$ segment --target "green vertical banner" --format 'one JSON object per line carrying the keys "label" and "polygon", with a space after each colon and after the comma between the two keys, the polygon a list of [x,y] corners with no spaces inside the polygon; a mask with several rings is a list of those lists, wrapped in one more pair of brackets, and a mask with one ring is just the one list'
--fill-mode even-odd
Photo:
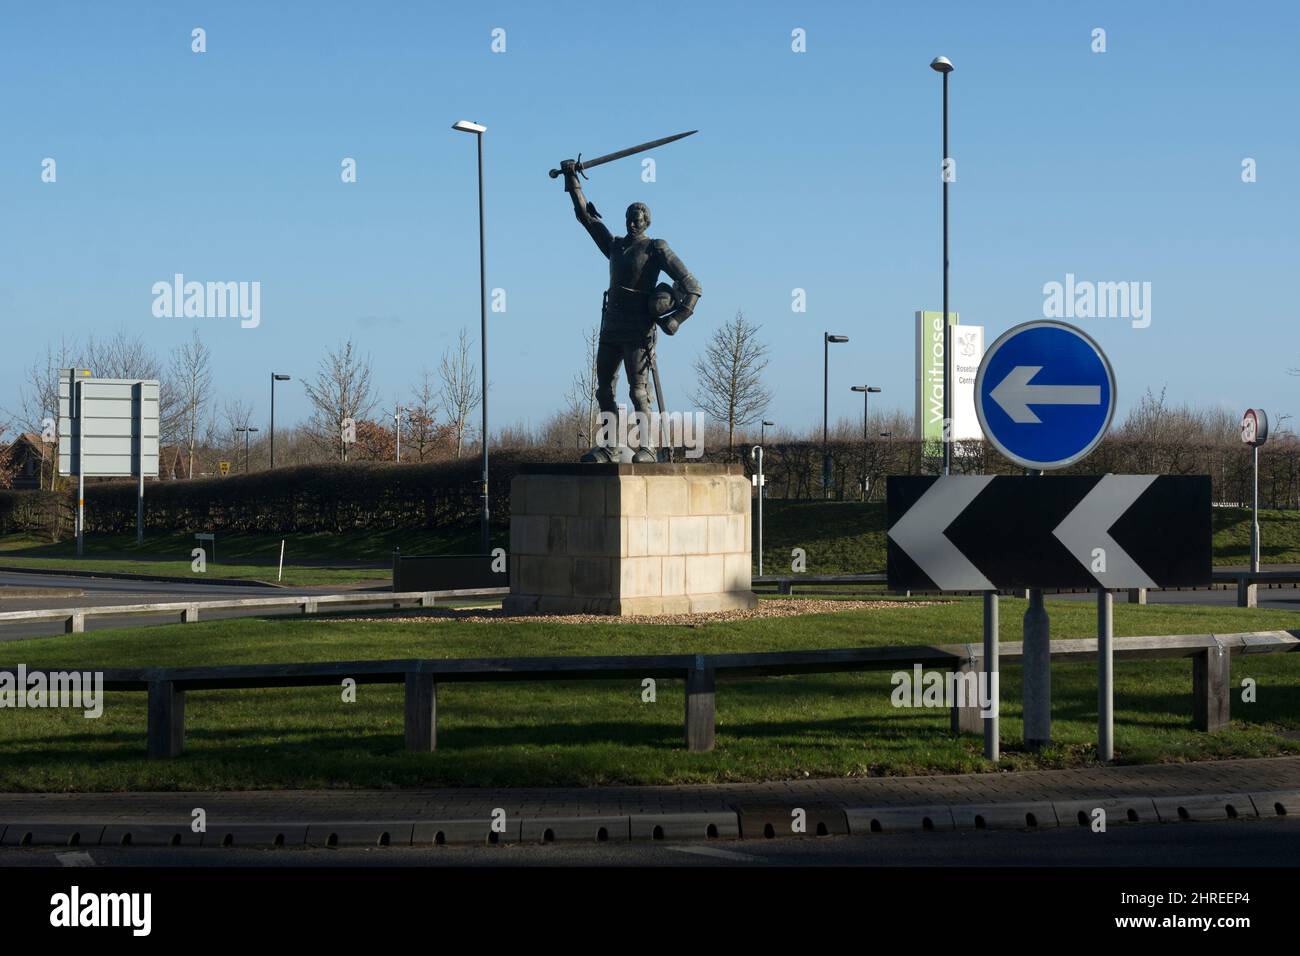
{"label": "green vertical banner", "polygon": [[[916,331],[915,370],[916,374],[914,428],[914,436],[922,442],[922,454],[928,458],[941,458],[943,453],[944,363],[943,349],[944,343],[942,311],[916,311]],[[950,312],[948,322],[955,328],[959,323],[959,313]]]}

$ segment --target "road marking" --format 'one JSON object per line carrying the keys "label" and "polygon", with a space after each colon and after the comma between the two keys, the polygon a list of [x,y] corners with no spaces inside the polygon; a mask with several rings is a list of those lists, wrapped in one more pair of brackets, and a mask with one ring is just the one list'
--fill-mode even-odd
{"label": "road marking", "polygon": [[760,857],[709,847],[667,847],[672,851],[744,862],[764,862]]}
{"label": "road marking", "polygon": [[88,852],[69,852],[65,853],[56,854],[56,858],[63,867],[73,867],[94,866],[95,862]]}

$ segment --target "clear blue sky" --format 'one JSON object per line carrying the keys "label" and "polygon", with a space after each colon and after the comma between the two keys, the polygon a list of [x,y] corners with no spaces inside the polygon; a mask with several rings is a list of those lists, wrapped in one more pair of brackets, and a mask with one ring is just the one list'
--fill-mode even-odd
{"label": "clear blue sky", "polygon": [[[1141,330],[1120,319],[1079,320],[1113,358],[1123,412],[1149,385],[1177,400],[1300,412],[1288,368],[1300,364],[1300,315],[1295,305],[1300,197],[1294,56],[1300,21],[1297,3],[823,3],[75,2],[9,3],[0,37],[0,309],[6,332],[0,354],[0,407],[15,407],[20,373],[52,338],[141,331],[162,354],[197,328],[213,349],[219,392],[252,401],[264,421],[269,371],[294,374],[278,403],[286,421],[307,413],[300,385],[328,346],[353,336],[372,357],[386,404],[440,354],[462,325],[478,330],[477,247],[473,138],[448,129],[460,117],[486,123],[488,285],[507,289],[508,312],[490,316],[493,424],[542,419],[559,405],[580,357],[582,330],[596,323],[607,268],[545,170],[581,150],[587,157],[689,128],[700,134],[657,152],[658,182],[642,184],[636,159],[592,170],[588,195],[616,223],[631,200],[651,205],[654,235],[667,239],[704,285],[699,312],[660,352],[669,404],[682,407],[692,361],[713,326],[743,309],[772,345],[773,418],[802,428],[819,419],[823,329],[853,337],[832,354],[832,417],[857,413],[854,381],[884,386],[880,407],[912,411],[913,310],[940,307],[940,79],[927,65],[939,53],[956,63],[952,84],[952,307],[989,334],[1042,316],[1043,283],[1064,278],[1152,282],[1152,325]],[[150,286],[179,272],[194,280],[261,281],[262,325],[242,330],[234,320],[154,318]],[[40,182],[42,158],[57,159],[58,183]],[[342,158],[357,159],[358,183],[340,182]],[[791,313],[792,288],[807,289],[808,313]],[[206,29],[208,52],[192,54],[190,30]],[[1242,158],[1258,161],[1258,182],[1241,182]],[[1090,51],[1092,28],[1107,30],[1107,53]],[[807,30],[807,53],[790,51],[793,28]],[[491,30],[506,29],[506,53],[491,53]]]}

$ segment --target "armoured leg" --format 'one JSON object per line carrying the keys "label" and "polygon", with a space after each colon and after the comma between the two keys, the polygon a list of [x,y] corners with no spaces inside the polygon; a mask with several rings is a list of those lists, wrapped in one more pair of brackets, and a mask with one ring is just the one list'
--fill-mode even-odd
{"label": "armoured leg", "polygon": [[619,366],[624,360],[624,349],[617,345],[601,343],[598,347],[596,361],[597,390],[596,397],[601,411],[617,414],[617,406],[615,400],[615,386],[617,381]]}
{"label": "armoured leg", "polygon": [[623,359],[628,380],[630,397],[634,409],[647,415],[651,412],[649,396],[650,362],[650,350],[646,345],[640,343],[624,346]]}
{"label": "armoured leg", "polygon": [[600,343],[597,350],[596,363],[597,388],[596,393],[597,402],[602,414],[602,421],[598,423],[598,434],[590,436],[592,448],[580,458],[581,462],[594,463],[615,461],[620,458],[616,438],[611,447],[604,447],[601,442],[601,433],[606,431],[606,423],[611,420],[606,415],[613,415],[616,422],[618,410],[615,400],[615,386],[617,381],[619,365],[624,361],[624,349],[617,345]]}
{"label": "armoured leg", "polygon": [[623,352],[624,364],[629,386],[630,398],[635,411],[640,413],[644,431],[639,436],[639,447],[635,452],[633,460],[637,462],[654,462],[658,458],[651,449],[655,442],[655,435],[646,432],[653,418],[648,389],[651,370],[651,353],[649,343],[644,342],[625,346]]}

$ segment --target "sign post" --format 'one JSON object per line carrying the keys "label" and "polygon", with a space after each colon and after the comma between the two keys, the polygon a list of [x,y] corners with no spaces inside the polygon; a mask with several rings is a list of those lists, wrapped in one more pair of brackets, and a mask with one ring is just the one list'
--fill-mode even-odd
{"label": "sign post", "polygon": [[145,475],[157,477],[159,469],[159,382],[155,380],[97,379],[89,377],[89,370],[59,369],[59,473],[65,476],[76,475],[78,480],[77,524],[77,555],[84,554],[85,504],[85,477],[133,477],[137,479],[137,543],[143,543],[143,500]]}
{"label": "sign post", "polygon": [[84,544],[84,509],[85,501],[84,478],[84,443],[81,435],[80,424],[84,416],[83,390],[81,380],[77,379],[75,384],[76,388],[76,399],[75,406],[78,430],[76,439],[77,453],[78,496],[76,553],[78,557],[83,556]]}
{"label": "sign post", "polygon": [[[1114,413],[1116,386],[1113,370],[1099,346],[1085,333],[1065,323],[1038,321],[1017,326],[998,338],[982,359],[975,381],[976,411],[982,431],[1003,455],[1039,476],[1045,470],[1067,467],[1092,452],[1107,431]],[[1024,653],[1024,709],[1025,745],[1036,751],[1051,744],[1050,623],[1040,588],[1031,588],[1023,625]]]}
{"label": "sign post", "polygon": [[136,459],[134,466],[137,473],[137,545],[143,545],[144,537],[144,469],[142,460],[143,452],[145,421],[145,408],[144,382],[138,382],[132,387],[135,416],[133,440],[133,453]]}
{"label": "sign post", "polygon": [[1260,531],[1258,517],[1259,508],[1258,487],[1258,449],[1268,438],[1268,420],[1264,409],[1250,408],[1244,413],[1241,425],[1241,440],[1252,448],[1253,470],[1251,549],[1249,568],[1252,575],[1260,571]]}
{"label": "sign post", "polygon": [[1114,759],[1113,736],[1113,598],[1111,590],[1099,589],[1097,593],[1098,675],[1098,758],[1105,763]]}
{"label": "sign post", "polygon": [[758,531],[757,535],[758,555],[758,575],[763,575],[763,501],[765,480],[763,474],[763,450],[761,445],[755,445],[750,453],[756,462],[756,473],[753,477],[753,483],[757,490],[758,496]]}
{"label": "sign post", "polygon": [[1000,694],[998,682],[999,666],[999,595],[997,591],[985,591],[983,595],[983,665],[991,712],[984,720],[984,754],[986,759],[996,761],[1000,755]]}

